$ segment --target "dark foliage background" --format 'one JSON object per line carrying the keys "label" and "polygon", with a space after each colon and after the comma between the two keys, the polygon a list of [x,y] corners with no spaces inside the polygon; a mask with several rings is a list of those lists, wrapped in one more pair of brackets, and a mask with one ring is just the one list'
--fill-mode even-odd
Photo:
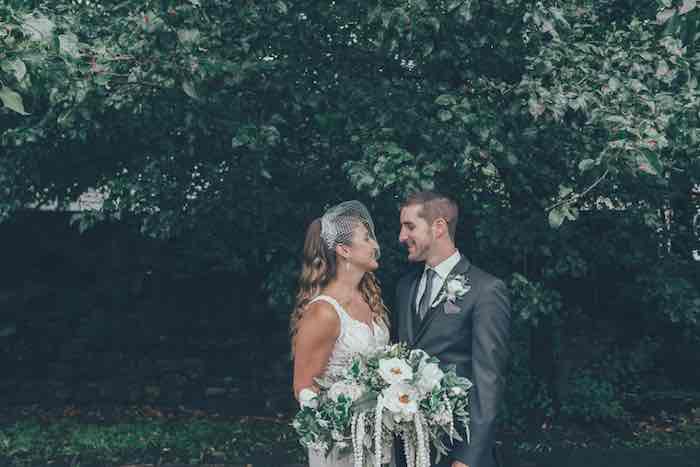
{"label": "dark foliage background", "polygon": [[[292,409],[287,328],[305,226],[328,205],[357,197],[372,211],[383,251],[380,276],[389,302],[405,256],[397,244],[399,199],[410,190],[433,187],[454,195],[463,209],[457,244],[474,262],[510,283],[514,314],[513,360],[504,422],[518,431],[564,421],[585,425],[627,423],[631,414],[697,401],[700,299],[697,260],[698,161],[697,10],[681,2],[543,1],[232,2],[224,0],[87,2],[7,1],[0,8],[0,255],[0,363],[5,370],[0,395],[11,404],[136,403],[223,405],[232,411],[285,413]],[[91,187],[105,198],[101,209],[69,212],[68,205]],[[55,212],[39,210],[56,202]]]}

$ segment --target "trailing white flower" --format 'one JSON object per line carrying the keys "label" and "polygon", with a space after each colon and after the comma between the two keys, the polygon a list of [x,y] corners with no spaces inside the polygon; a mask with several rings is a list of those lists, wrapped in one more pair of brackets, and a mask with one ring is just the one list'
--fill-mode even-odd
{"label": "trailing white flower", "polygon": [[408,432],[405,429],[402,433],[402,438],[404,446],[404,452],[405,454],[407,467],[415,467],[415,447],[414,443],[411,443],[410,436]]}
{"label": "trailing white flower", "polygon": [[[374,463],[375,467],[381,467],[382,449],[381,439],[382,437],[382,417],[383,405],[384,401],[382,396],[379,396],[377,400],[377,404],[375,412],[374,443]],[[358,467],[363,467],[361,466],[355,466]]]}
{"label": "trailing white flower", "polygon": [[[430,418],[433,423],[443,426],[449,425],[450,427],[452,426],[453,416],[451,411],[448,406],[441,406],[441,408],[434,413]],[[450,434],[451,438],[452,436],[451,432]]]}
{"label": "trailing white flower", "polygon": [[352,421],[353,446],[354,466],[357,467],[363,467],[364,457],[364,448],[365,426],[364,427],[365,419],[365,412],[363,412],[354,415]]}
{"label": "trailing white flower", "polygon": [[429,436],[422,416],[420,413],[416,413],[414,417],[414,425],[416,433],[416,461],[415,463],[416,467],[430,467],[429,450]]}
{"label": "trailing white flower", "polygon": [[397,383],[411,380],[413,377],[413,371],[409,364],[405,360],[396,358],[391,358],[387,359],[383,359],[379,361],[379,365],[378,372],[387,384],[391,385]]}

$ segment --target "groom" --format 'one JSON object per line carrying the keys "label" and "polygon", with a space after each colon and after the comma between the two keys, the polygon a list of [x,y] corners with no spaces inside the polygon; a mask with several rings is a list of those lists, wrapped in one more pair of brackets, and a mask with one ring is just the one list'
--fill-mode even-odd
{"label": "groom", "polygon": [[[455,364],[458,376],[468,377],[474,383],[470,395],[470,442],[456,442],[448,457],[435,467],[497,467],[494,453],[496,416],[501,404],[505,374],[509,354],[510,308],[506,287],[502,281],[474,266],[455,248],[455,234],[459,207],[447,196],[427,191],[413,194],[406,199],[401,208],[399,241],[408,248],[408,261],[421,264],[415,271],[401,278],[397,286],[396,311],[394,315],[394,339],[406,343],[412,348],[419,348],[438,358],[442,364]],[[399,466],[405,461],[402,453],[398,455]],[[440,298],[443,291],[448,292],[446,297]]]}

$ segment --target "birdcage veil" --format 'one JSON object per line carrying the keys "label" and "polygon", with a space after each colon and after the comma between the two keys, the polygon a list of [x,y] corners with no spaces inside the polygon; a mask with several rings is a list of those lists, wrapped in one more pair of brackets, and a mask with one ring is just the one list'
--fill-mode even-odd
{"label": "birdcage veil", "polygon": [[[336,246],[342,244],[349,244],[352,239],[353,231],[359,223],[363,225],[367,228],[370,238],[376,241],[375,231],[373,222],[368,210],[362,203],[356,200],[351,200],[339,204],[327,210],[321,218],[321,237],[330,250],[334,251]],[[378,246],[375,254],[378,259],[380,252]]]}

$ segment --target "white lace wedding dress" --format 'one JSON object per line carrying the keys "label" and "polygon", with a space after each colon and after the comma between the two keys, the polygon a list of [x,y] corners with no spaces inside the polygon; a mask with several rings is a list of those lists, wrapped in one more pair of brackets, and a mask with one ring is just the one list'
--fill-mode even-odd
{"label": "white lace wedding dress", "polygon": [[[384,324],[372,323],[373,330],[364,322],[352,318],[334,298],[324,295],[320,295],[310,302],[322,300],[333,306],[340,319],[340,332],[331,355],[324,375],[332,379],[336,376],[340,377],[347,368],[354,354],[371,352],[388,344],[389,340],[389,332]],[[352,454],[342,456],[335,450],[331,451],[327,457],[317,451],[309,450],[309,467],[353,467],[353,458]],[[365,464],[369,466],[372,459],[366,459]],[[395,465],[392,460],[391,466]]]}

